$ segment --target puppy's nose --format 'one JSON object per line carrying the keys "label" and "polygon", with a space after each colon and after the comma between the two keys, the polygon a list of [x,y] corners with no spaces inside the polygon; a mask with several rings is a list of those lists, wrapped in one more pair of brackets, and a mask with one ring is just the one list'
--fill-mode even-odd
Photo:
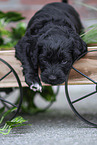
{"label": "puppy's nose", "polygon": [[49,78],[50,81],[55,81],[57,79],[56,76],[52,75],[50,75]]}

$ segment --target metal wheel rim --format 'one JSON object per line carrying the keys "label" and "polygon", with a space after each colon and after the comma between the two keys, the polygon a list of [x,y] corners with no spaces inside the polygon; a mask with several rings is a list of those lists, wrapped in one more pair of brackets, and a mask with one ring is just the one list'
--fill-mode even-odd
{"label": "metal wheel rim", "polygon": [[19,88],[20,96],[19,103],[17,109],[15,113],[9,120],[11,120],[16,116],[20,109],[22,102],[23,96],[23,92],[21,83],[19,78],[16,72],[11,65],[4,60],[0,58],[0,61],[4,63],[6,66],[7,64],[7,66],[11,71],[13,73],[16,80],[18,84]]}
{"label": "metal wheel rim", "polygon": [[[85,122],[86,124],[93,126],[93,127],[97,127],[97,124],[96,123],[93,123],[84,118],[82,115],[80,115],[80,113],[78,113],[78,112],[73,105],[71,101],[70,96],[69,96],[69,92],[68,92],[68,78],[69,78],[70,71],[69,71],[69,73],[68,73],[68,78],[67,78],[67,81],[65,82],[65,93],[66,93],[66,97],[69,104],[72,110],[78,117],[80,119]],[[91,50],[91,51],[88,51],[81,55],[73,64],[74,64],[75,62],[78,61],[79,59],[82,58],[83,56],[86,55],[88,52],[94,52],[94,51],[97,51],[97,50]],[[71,69],[70,70],[74,67],[71,67]],[[72,65],[73,66],[73,65]]]}

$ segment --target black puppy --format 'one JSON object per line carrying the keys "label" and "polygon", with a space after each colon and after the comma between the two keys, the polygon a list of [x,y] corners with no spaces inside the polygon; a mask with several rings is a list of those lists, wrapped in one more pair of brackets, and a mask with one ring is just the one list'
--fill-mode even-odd
{"label": "black puppy", "polygon": [[[32,90],[36,91],[39,90],[41,91],[42,89],[41,81],[46,83],[47,84],[55,85],[60,84],[66,81],[67,75],[69,70],[73,63],[80,55],[86,51],[87,51],[87,47],[85,42],[80,38],[79,34],[82,32],[83,28],[78,14],[73,7],[69,5],[66,3],[52,3],[45,6],[32,17],[28,24],[28,26],[25,34],[15,47],[16,48],[16,52],[15,56],[21,61],[23,68],[23,72],[25,76],[25,80]],[[38,69],[39,67],[41,71],[40,78],[39,77],[38,73]]]}

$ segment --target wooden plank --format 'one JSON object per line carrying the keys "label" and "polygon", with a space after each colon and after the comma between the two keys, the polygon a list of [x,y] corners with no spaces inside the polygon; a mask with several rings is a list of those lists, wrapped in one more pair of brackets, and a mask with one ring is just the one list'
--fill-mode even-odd
{"label": "wooden plank", "polygon": [[[15,57],[15,51],[14,50],[10,50],[8,51],[0,51],[0,58],[2,58],[3,59],[13,67],[18,75],[23,86],[27,86],[25,82],[25,81],[24,77],[22,73],[22,69],[20,61],[18,61]],[[16,87],[18,86],[16,79],[13,74],[12,72],[11,74],[4,79],[0,82],[0,87],[13,87],[11,86]],[[2,78],[6,73],[10,71],[8,67],[5,65],[3,64],[5,63],[0,62],[0,78]]]}
{"label": "wooden plank", "polygon": [[[94,80],[97,81],[97,53],[96,51],[94,52],[89,53],[74,64],[75,69],[76,68]],[[21,64],[15,57],[15,52],[14,50],[10,50],[8,51],[0,51],[0,58],[4,59],[6,61],[14,68],[18,75],[20,79],[23,86],[27,86],[25,82],[24,75],[23,77]],[[86,79],[77,73],[73,70],[71,70],[69,79],[69,83],[72,84],[91,84],[92,82],[87,79]],[[12,73],[8,76],[4,79],[5,80],[0,81],[0,87],[10,87],[14,86],[12,87],[17,87],[18,85],[15,78]],[[0,78],[1,78],[7,73],[11,70],[10,69],[0,61]],[[89,52],[91,50],[97,49],[97,45],[96,47],[90,47],[88,48]],[[43,85],[45,85],[44,82]]]}
{"label": "wooden plank", "polygon": [[[86,55],[79,60],[74,63],[73,67],[75,68],[85,75],[91,79],[91,80],[88,79],[74,70],[75,69],[71,69],[69,76],[69,78],[68,83],[71,84],[81,84],[79,85],[84,84],[92,84],[96,82],[97,82],[97,51],[94,51],[95,52],[88,52]],[[95,49],[97,50],[97,47],[95,47],[92,49],[90,46],[88,49],[89,51],[94,49]]]}

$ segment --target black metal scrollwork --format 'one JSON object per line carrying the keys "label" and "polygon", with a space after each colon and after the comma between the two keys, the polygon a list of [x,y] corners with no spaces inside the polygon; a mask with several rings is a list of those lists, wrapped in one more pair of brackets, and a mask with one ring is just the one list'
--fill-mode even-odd
{"label": "black metal scrollwork", "polygon": [[[95,85],[96,85],[96,88],[93,92],[89,93],[86,95],[79,97],[79,98],[72,101],[69,93],[69,87],[68,89],[69,84],[68,86],[68,79],[67,82],[65,84],[65,91],[68,102],[71,108],[76,115],[83,121],[88,124],[92,126],[97,127],[97,124],[92,122],[92,121],[87,120],[87,119],[80,114],[78,110],[77,112],[77,110],[74,105],[74,104],[79,103],[81,103],[79,102],[87,98],[93,96],[91,95],[97,94],[97,82],[86,75],[84,74],[80,71],[74,67],[72,65],[71,69],[72,69],[76,72],[84,77],[90,81]],[[85,55],[85,54],[93,52],[97,52],[97,50],[93,50],[86,52],[79,57],[76,61],[77,61]],[[69,80],[69,77],[70,73],[69,73],[68,78]]]}

